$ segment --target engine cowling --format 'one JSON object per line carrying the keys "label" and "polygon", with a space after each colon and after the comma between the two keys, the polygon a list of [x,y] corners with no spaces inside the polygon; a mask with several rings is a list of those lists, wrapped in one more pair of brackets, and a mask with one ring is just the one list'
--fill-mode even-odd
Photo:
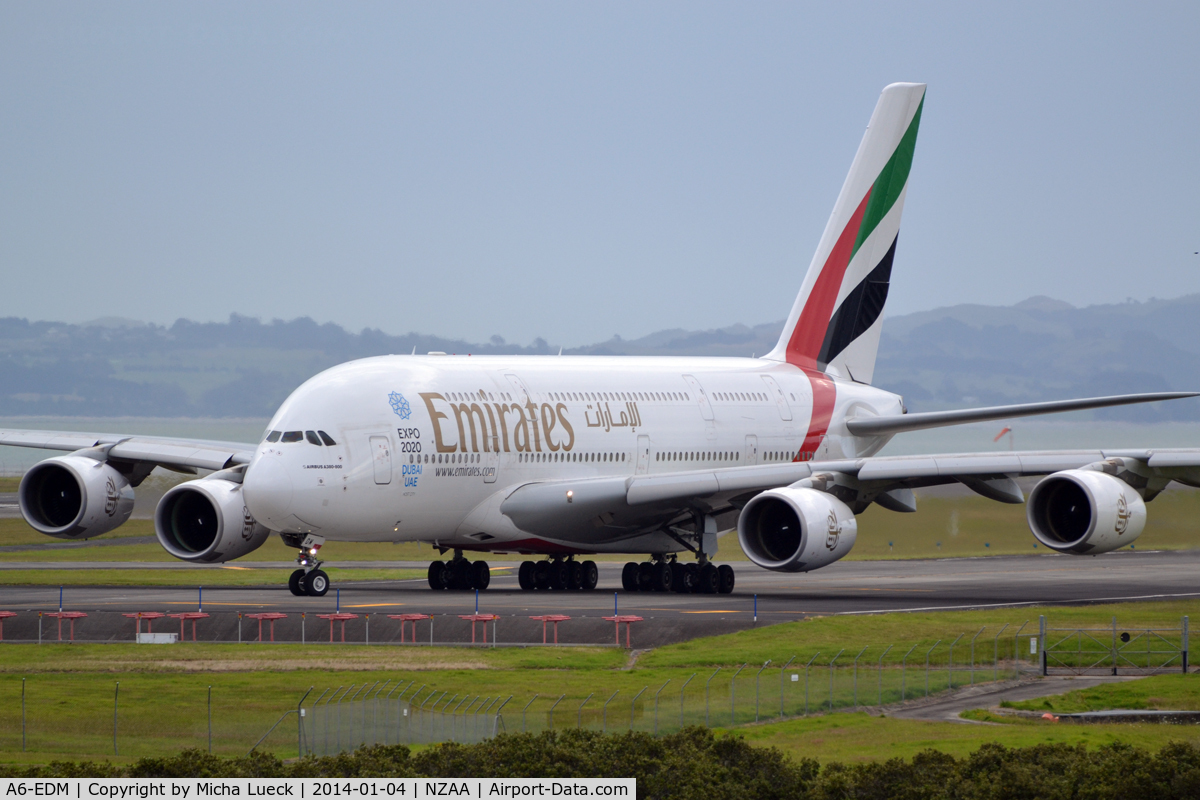
{"label": "engine cowling", "polygon": [[1088,470],[1067,470],[1050,475],[1038,483],[1030,494],[1027,506],[1028,524],[1038,542],[1055,551],[1080,555],[1105,553],[1132,543],[1143,531],[1146,519],[1145,504],[1137,492],[1125,482],[1105,473]]}
{"label": "engine cowling", "polygon": [[758,566],[777,571],[796,572],[813,570],[835,562],[850,552],[856,540],[857,526],[854,514],[846,504],[829,494],[808,488],[783,488],[765,491],[756,496],[742,509],[738,522],[739,541],[748,558]]}
{"label": "engine cowling", "polygon": [[255,520],[244,504],[241,484],[222,479],[210,478],[185,482],[174,487],[164,494],[155,511],[155,531],[160,544],[173,556],[185,561],[208,563],[233,560],[262,546],[269,536],[270,531]]}
{"label": "engine cowling", "polygon": [[129,481],[117,470],[102,461],[82,456],[69,455],[50,458],[35,465],[25,474],[18,488],[18,499],[22,515],[31,526],[43,534],[62,539],[84,539],[107,533],[126,522],[134,509],[134,493]]}

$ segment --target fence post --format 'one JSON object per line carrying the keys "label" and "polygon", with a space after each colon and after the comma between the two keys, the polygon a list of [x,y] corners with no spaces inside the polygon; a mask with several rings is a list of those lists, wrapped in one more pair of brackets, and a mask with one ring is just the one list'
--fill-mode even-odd
{"label": "fence post", "polygon": [[755,718],[756,724],[759,720],[759,714],[760,680],[761,672],[772,662],[769,658],[759,670],[756,674],[756,711]]}
{"label": "fence post", "polygon": [[242,612],[238,610],[237,614],[238,618],[238,643],[242,643]]}
{"label": "fence post", "polygon": [[498,733],[499,726],[502,722],[502,717],[501,712],[504,706],[512,699],[513,695],[509,695],[496,709],[493,715],[493,719],[492,736],[495,737]]}
{"label": "fence post", "polygon": [[584,706],[591,698],[594,694],[594,692],[587,696],[578,708],[577,723],[577,729],[582,729],[582,710]]}
{"label": "fence post", "polygon": [[917,645],[915,643],[902,659],[902,685],[901,702],[905,702],[906,680],[906,661],[908,656],[910,655]]}
{"label": "fence post", "polygon": [[1182,671],[1186,676],[1188,669],[1188,655],[1189,623],[1189,617],[1185,615],[1182,621]]}
{"label": "fence post", "polygon": [[540,696],[536,692],[532,699],[525,706],[522,711],[522,733],[526,733],[526,713],[529,706]]}
{"label": "fence post", "polygon": [[[706,727],[710,727],[709,700],[709,685],[714,677],[722,670],[719,666],[706,682],[705,687],[706,713]],[[682,714],[682,696],[681,694],[681,716]]]}
{"label": "fence post", "polygon": [[549,723],[548,727],[550,731],[553,731],[553,713],[556,706],[565,698],[565,694],[562,694],[552,705],[548,712],[549,716]]}
{"label": "fence post", "polygon": [[926,693],[926,697],[928,697],[930,692],[929,681],[929,662],[930,656],[934,649],[939,645],[941,640],[939,638],[926,654],[925,673]]}
{"label": "fence post", "polygon": [[743,664],[735,673],[731,681],[731,726],[735,725],[735,711],[736,689],[736,678],[747,665]]}
{"label": "fence post", "polygon": [[300,700],[297,705],[298,725],[298,758],[303,758],[304,754],[304,729],[303,722],[304,718],[303,703],[305,699],[309,696],[314,687],[310,686],[309,690],[305,694]]}
{"label": "fence post", "polygon": [[302,612],[301,615],[302,639],[302,644],[306,643],[306,633],[305,626],[306,612]]}
{"label": "fence post", "polygon": [[857,711],[858,702],[857,701],[858,696],[857,685],[857,665],[860,658],[869,646],[865,646],[855,658],[853,662],[853,696],[854,710]]}
{"label": "fence post", "polygon": [[22,729],[22,752],[26,752],[26,678],[22,677],[22,684],[21,707]]}
{"label": "fence post", "polygon": [[886,655],[894,645],[889,645],[881,655],[877,665],[878,687],[878,706],[882,709],[882,661]]}
{"label": "fence post", "polygon": [[684,692],[689,682],[698,674],[694,672],[684,683],[681,687],[680,694],[680,728],[684,727]]}
{"label": "fence post", "polygon": [[619,689],[604,703],[602,711],[602,733],[606,732],[607,706],[619,693]]}
{"label": "fence post", "polygon": [[1118,673],[1118,667],[1117,630],[1117,619],[1115,615],[1111,619],[1111,644],[1112,666],[1112,675],[1116,676]]}
{"label": "fence post", "polygon": [[637,699],[649,688],[646,685],[633,699],[631,702],[631,714],[630,718],[629,729],[632,730],[634,713],[635,713]]}
{"label": "fence post", "polygon": [[952,676],[953,664],[953,651],[955,644],[966,634],[960,634],[950,645],[949,649],[948,668],[949,689],[953,689],[953,680]]}
{"label": "fence post", "polygon": [[211,685],[209,685],[207,692],[207,716],[208,738],[208,751],[211,755],[212,749],[212,720]]}
{"label": "fence post", "polygon": [[114,709],[113,732],[113,737],[114,755],[119,755],[117,739],[118,725],[118,712],[119,690],[119,681],[116,682],[114,697]]}
{"label": "fence post", "polygon": [[658,691],[655,696],[654,726],[654,733],[658,734],[658,716],[659,696],[670,682],[669,678]]}
{"label": "fence post", "polygon": [[1044,615],[1039,615],[1039,632],[1038,641],[1040,653],[1039,655],[1041,663],[1041,671],[1043,676],[1048,675],[1048,664],[1045,645],[1046,631],[1046,621]]}
{"label": "fence post", "polygon": [[1010,625],[1010,623],[1005,623],[1003,627],[997,633],[994,639],[994,674],[993,679],[994,681],[998,680],[998,639]]}
{"label": "fence post", "polygon": [[833,708],[834,675],[834,663],[844,650],[844,647],[831,660],[829,664],[830,676],[829,706],[831,713]]}
{"label": "fence post", "polygon": [[806,717],[809,712],[809,669],[811,665],[820,654],[820,650],[816,653],[805,666],[805,708],[804,713]]}
{"label": "fence post", "polygon": [[1019,644],[1021,631],[1028,625],[1029,620],[1025,620],[1017,630],[1014,635],[1014,667],[1016,676],[1019,677],[1020,673],[1020,669],[1019,665],[1020,659],[1020,648]]}
{"label": "fence post", "polygon": [[975,642],[978,637],[987,628],[984,625],[971,640],[970,651],[971,655],[970,678],[971,686],[974,682],[975,654]]}
{"label": "fence post", "polygon": [[781,668],[780,687],[780,719],[783,719],[784,715],[784,674],[788,666],[795,660],[796,656],[792,656]]}

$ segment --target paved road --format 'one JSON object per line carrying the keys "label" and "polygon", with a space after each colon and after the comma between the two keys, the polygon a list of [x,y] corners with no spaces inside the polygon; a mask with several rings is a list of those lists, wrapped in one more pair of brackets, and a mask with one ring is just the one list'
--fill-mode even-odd
{"label": "paved road", "polygon": [[[480,610],[509,618],[501,632],[502,643],[540,642],[541,624],[529,621],[528,615],[566,614],[575,618],[561,627],[560,640],[570,643],[612,642],[613,628],[601,618],[613,613],[615,602],[620,613],[645,617],[634,629],[634,646],[651,646],[818,615],[971,609],[1054,603],[1087,603],[1200,597],[1200,551],[1117,552],[1099,557],[1028,556],[927,560],[841,562],[810,574],[778,574],[739,564],[737,590],[731,595],[698,595],[613,593],[620,583],[620,564],[601,564],[601,588],[594,592],[521,592],[511,570],[495,570],[491,588],[480,595]],[[470,624],[456,617],[475,610],[475,593],[432,592],[423,580],[346,582],[323,598],[295,598],[283,587],[211,587],[203,590],[205,611],[230,613],[232,622],[208,623],[213,638],[236,636],[236,611],[277,610],[294,616],[279,624],[280,638],[299,638],[298,612],[328,613],[340,602],[340,609],[362,614],[419,612],[446,615],[434,637],[436,641],[470,641]],[[199,595],[196,588],[130,587],[67,587],[64,602],[69,609],[101,613],[122,611],[195,609]],[[0,610],[52,610],[58,607],[57,587],[4,586],[0,588]],[[5,623],[6,637],[29,638],[37,635],[28,616]],[[374,617],[379,622],[373,640],[386,639],[395,623]],[[23,564],[4,568],[64,568],[66,564]],[[424,567],[422,563],[392,562],[367,567]],[[106,562],[105,568],[124,566]],[[164,563],[159,569],[178,568]]]}

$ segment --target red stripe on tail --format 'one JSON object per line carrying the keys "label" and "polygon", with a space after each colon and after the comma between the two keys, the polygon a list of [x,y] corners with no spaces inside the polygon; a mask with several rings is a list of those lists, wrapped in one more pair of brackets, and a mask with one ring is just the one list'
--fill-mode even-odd
{"label": "red stripe on tail", "polygon": [[[786,361],[806,369],[817,369],[817,361],[843,280],[845,272],[853,253],[858,234],[872,190],[868,191],[845,227],[831,251],[815,282],[786,347]],[[816,395],[816,387],[814,383],[814,404]]]}

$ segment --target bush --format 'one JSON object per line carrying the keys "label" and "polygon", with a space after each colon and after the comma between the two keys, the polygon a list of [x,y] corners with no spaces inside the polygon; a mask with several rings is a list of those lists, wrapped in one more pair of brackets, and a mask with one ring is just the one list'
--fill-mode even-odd
{"label": "bush", "polygon": [[128,766],[91,762],[54,762],[40,767],[0,767],[0,777],[293,777],[508,778],[636,777],[639,799],[668,800],[672,798],[842,800],[1104,800],[1123,798],[1158,800],[1200,797],[1200,749],[1188,743],[1172,743],[1155,754],[1120,742],[1089,751],[1083,746],[1051,744],[1015,749],[990,743],[962,760],[934,750],[923,751],[910,761],[900,759],[852,765],[831,763],[821,767],[814,759],[790,760],[775,748],[754,748],[738,736],[717,737],[707,728],[694,727],[661,738],[642,733],[603,734],[574,730],[528,734],[507,734],[476,745],[446,744],[431,747],[415,755],[405,746],[376,746],[341,755],[284,762],[269,753],[225,760],[194,749],[168,758],[146,758]]}

